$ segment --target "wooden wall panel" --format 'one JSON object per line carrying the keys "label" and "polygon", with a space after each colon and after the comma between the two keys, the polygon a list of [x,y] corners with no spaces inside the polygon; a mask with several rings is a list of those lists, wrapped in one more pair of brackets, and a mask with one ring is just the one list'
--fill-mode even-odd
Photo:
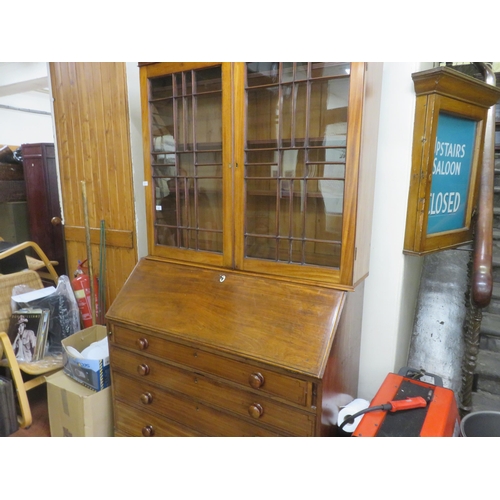
{"label": "wooden wall panel", "polygon": [[99,274],[99,243],[101,220],[105,221],[106,233],[106,261],[105,266],[106,306],[109,307],[137,262],[137,251],[135,237],[135,218],[129,131],[128,100],[125,63],[85,63],[65,62],[50,64],[50,73],[54,103],[54,114],[62,196],[68,264],[68,269],[72,273],[78,261],[87,258],[82,180],[86,188],[89,225],[91,229],[92,254],[94,274]]}

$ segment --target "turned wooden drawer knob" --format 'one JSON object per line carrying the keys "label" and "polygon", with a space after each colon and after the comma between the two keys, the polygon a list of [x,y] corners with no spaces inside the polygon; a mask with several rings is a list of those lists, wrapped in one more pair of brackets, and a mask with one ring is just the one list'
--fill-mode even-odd
{"label": "turned wooden drawer knob", "polygon": [[264,377],[261,373],[257,372],[253,372],[249,377],[249,383],[252,388],[257,389],[264,385]]}
{"label": "turned wooden drawer knob", "polygon": [[153,427],[154,426],[149,425],[142,427],[142,432],[143,436],[147,437],[151,437],[155,435],[155,431]]}
{"label": "turned wooden drawer knob", "polygon": [[147,392],[141,394],[140,398],[142,403],[145,404],[151,404],[153,400],[153,397],[151,393]]}
{"label": "turned wooden drawer knob", "polygon": [[138,364],[137,370],[138,374],[144,376],[149,374],[150,370],[149,366],[146,364],[140,364],[139,366]]}
{"label": "turned wooden drawer knob", "polygon": [[149,344],[148,340],[145,338],[140,338],[136,340],[136,345],[140,350],[144,350],[148,348]]}
{"label": "turned wooden drawer knob", "polygon": [[254,403],[248,408],[248,412],[251,417],[257,419],[261,417],[263,415],[264,411],[263,407],[259,404],[258,403]]}

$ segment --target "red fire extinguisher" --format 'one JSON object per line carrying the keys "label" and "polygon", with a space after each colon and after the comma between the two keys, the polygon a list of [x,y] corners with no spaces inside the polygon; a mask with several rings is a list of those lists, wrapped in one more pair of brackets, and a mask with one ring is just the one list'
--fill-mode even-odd
{"label": "red fire extinguisher", "polygon": [[[84,269],[84,264],[86,260],[82,261],[84,262],[78,261],[78,266],[71,283],[80,311],[84,329],[93,326],[92,317],[92,312],[90,299],[91,295],[90,278]],[[96,318],[98,317],[98,283],[96,277],[94,277],[95,314]]]}

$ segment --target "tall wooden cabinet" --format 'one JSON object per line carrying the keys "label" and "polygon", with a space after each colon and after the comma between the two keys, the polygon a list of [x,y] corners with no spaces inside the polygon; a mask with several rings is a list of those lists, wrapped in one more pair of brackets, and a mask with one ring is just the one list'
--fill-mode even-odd
{"label": "tall wooden cabinet", "polygon": [[54,143],[37,143],[35,144],[25,144],[21,146],[23,162],[24,177],[26,185],[26,194],[28,214],[30,238],[39,245],[50,260],[56,260],[58,264],[55,268],[59,275],[67,274],[63,230],[55,154]]}
{"label": "tall wooden cabinet", "polygon": [[141,82],[149,257],[140,261],[108,312],[116,435],[252,435],[321,436],[334,434],[337,409],[356,396],[359,356],[359,341],[363,280],[368,271],[369,223],[373,187],[371,174],[364,173],[360,162],[366,70],[365,63],[146,63],[141,65]]}

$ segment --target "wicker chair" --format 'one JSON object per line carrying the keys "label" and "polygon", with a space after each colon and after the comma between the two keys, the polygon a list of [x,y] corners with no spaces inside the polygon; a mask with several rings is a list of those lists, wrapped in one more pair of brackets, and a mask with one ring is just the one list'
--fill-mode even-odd
{"label": "wicker chair", "polygon": [[[34,253],[36,253],[39,258],[38,259],[31,256],[26,255],[27,265],[28,263],[28,269],[35,271],[44,279],[51,280],[56,284],[58,280],[58,276],[53,266],[58,266],[58,262],[49,260],[37,243],[31,241],[27,241],[13,246],[7,250],[0,251],[0,259],[6,258],[20,251],[23,251],[27,249],[33,249]],[[4,241],[2,237],[0,237],[0,241]]]}
{"label": "wicker chair", "polygon": [[[24,429],[32,424],[32,418],[27,391],[44,383],[46,377],[62,368],[62,356],[48,357],[36,362],[29,363],[18,361],[15,356],[7,333],[11,314],[11,297],[13,287],[17,285],[25,285],[33,289],[42,289],[43,285],[39,272],[40,268],[46,266],[47,272],[42,276],[49,277],[57,284],[58,277],[51,263],[38,245],[32,242],[25,242],[0,253],[0,260],[18,251],[30,247],[34,249],[40,259],[37,263],[37,270],[30,269],[0,276],[0,366],[8,367],[16,390],[20,411],[18,418],[19,426]],[[42,267],[38,262],[43,262]],[[23,373],[27,375],[23,377]]]}

